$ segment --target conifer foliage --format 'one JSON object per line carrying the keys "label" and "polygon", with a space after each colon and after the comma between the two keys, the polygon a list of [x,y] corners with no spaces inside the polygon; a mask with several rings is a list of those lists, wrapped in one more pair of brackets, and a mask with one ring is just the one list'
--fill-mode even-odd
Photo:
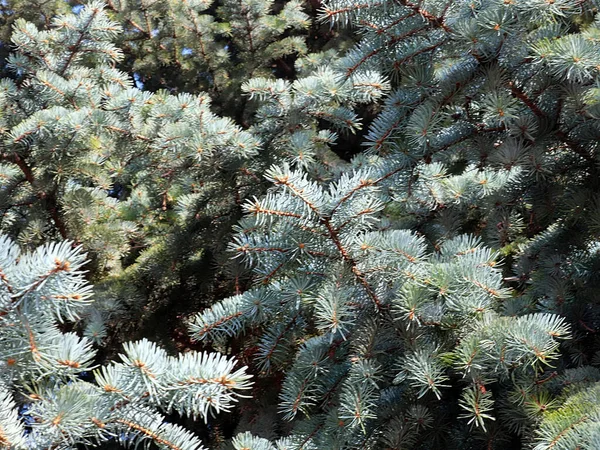
{"label": "conifer foliage", "polygon": [[227,106],[230,114],[236,114],[232,107],[241,104],[233,97],[238,95],[239,86],[246,78],[268,74],[273,63],[291,54],[305,54],[307,50],[304,36],[300,33],[310,25],[309,18],[303,10],[301,2],[295,0],[285,2],[276,14],[273,0],[233,0],[214,2],[205,0],[163,1],[144,0],[139,2],[112,0],[107,5],[112,18],[123,26],[124,30],[120,37],[120,45],[126,54],[126,64],[137,74],[142,82],[159,87],[175,90],[201,89],[210,92],[221,99],[221,106]]}
{"label": "conifer foliage", "polygon": [[[567,407],[555,415],[545,413],[559,406],[555,397],[580,374],[572,368],[559,375],[553,367],[578,367],[597,382],[590,364],[594,354],[581,348],[597,330],[597,279],[590,271],[597,263],[597,234],[594,222],[598,176],[594,138],[598,124],[592,112],[598,76],[594,35],[597,31],[593,3],[563,5],[504,2],[325,2],[322,18],[360,29],[360,42],[334,65],[344,78],[380,71],[391,78],[391,91],[366,135],[367,151],[343,171],[317,178],[280,166],[266,173],[277,189],[248,205],[231,250],[256,271],[257,288],[225,300],[193,319],[190,329],[196,339],[221,339],[243,333],[247,342],[258,336],[253,352],[257,368],[265,372],[279,368],[286,373],[278,403],[285,420],[294,420],[293,439],[297,448],[434,448],[440,446],[504,448],[512,443],[503,439],[513,433],[525,444],[552,449],[578,422],[591,424],[565,443],[565,448],[593,448],[595,415],[578,416]],[[436,423],[459,429],[451,417],[462,419],[463,434],[447,433],[441,445],[440,430],[418,425]],[[372,344],[362,355],[358,342]],[[502,268],[502,255],[513,265]],[[566,416],[563,426],[553,421]]]}
{"label": "conifer foliage", "polygon": [[[87,257],[69,241],[42,246],[30,253],[21,253],[17,245],[4,235],[0,239],[0,360],[0,445],[10,449],[33,448],[70,448],[77,444],[91,444],[117,439],[128,445],[153,441],[159,448],[196,450],[203,448],[199,439],[185,429],[166,422],[160,411],[176,411],[181,414],[204,419],[221,410],[228,410],[250,384],[245,368],[235,369],[235,361],[220,354],[190,352],[173,357],[147,339],[125,344],[121,360],[98,368],[94,363],[95,351],[90,340],[73,332],[64,332],[60,329],[89,313],[93,303],[91,286],[85,281],[83,267]],[[20,419],[13,398],[13,391],[22,396]],[[84,380],[86,373],[95,369],[95,382]]]}
{"label": "conifer foliage", "polygon": [[[516,317],[506,314],[506,302],[513,293],[504,287],[497,254],[471,235],[460,235],[444,241],[432,252],[424,237],[405,229],[397,229],[381,215],[406,167],[406,160],[371,158],[347,169],[330,184],[313,182],[300,170],[272,168],[267,175],[277,188],[262,199],[246,204],[247,217],[241,221],[230,250],[253,268],[258,287],[223,301],[193,319],[189,328],[195,340],[220,340],[264,327],[255,344],[251,335],[243,340],[254,349],[254,364],[263,374],[284,369],[286,373],[279,398],[279,409],[286,420],[295,420],[294,448],[356,448],[381,445],[404,436],[428,440],[428,429],[419,426],[420,420],[441,420],[438,402],[447,391],[458,386],[462,392],[457,407],[461,418],[484,429],[495,419],[494,400],[511,403],[520,390],[534,388],[547,364],[557,358],[560,341],[570,337],[570,328],[558,314],[536,313]],[[420,411],[399,422],[397,414]]]}
{"label": "conifer foliage", "polygon": [[135,88],[129,75],[113,68],[123,54],[112,42],[121,31],[120,25],[108,19],[103,3],[92,3],[75,15],[58,16],[50,30],[39,30],[29,22],[17,20],[12,38],[17,50],[9,59],[9,66],[16,78],[2,80],[3,126],[4,144],[2,154],[0,204],[2,229],[19,235],[20,242],[36,245],[46,237],[75,237],[93,251],[101,266],[113,266],[128,249],[132,239],[142,246],[161,222],[174,223],[171,211],[179,193],[192,194],[200,190],[202,175],[191,175],[191,169],[201,164],[212,172],[217,159],[224,166],[257,153],[258,139],[237,127],[229,119],[219,118],[210,112],[210,99],[205,95],[169,95],[164,91],[153,95]]}
{"label": "conifer foliage", "polygon": [[[108,444],[188,450],[205,448],[246,450],[405,449],[479,449],[590,450],[600,448],[600,349],[597,336],[600,329],[600,178],[598,158],[600,61],[598,4],[593,0],[536,1],[323,0],[318,17],[309,17],[310,6],[299,1],[219,0],[68,2],[35,2],[39,14],[31,14],[21,1],[2,3],[3,37],[12,41],[0,84],[0,384],[0,446],[12,449],[39,448],[63,449]],[[185,312],[175,343],[133,333],[113,348],[118,338],[107,339],[125,318],[147,313],[166,290]],[[345,161],[343,145],[353,133],[364,147]],[[212,268],[185,280],[199,259]],[[357,35],[352,42],[344,41],[344,27]]]}

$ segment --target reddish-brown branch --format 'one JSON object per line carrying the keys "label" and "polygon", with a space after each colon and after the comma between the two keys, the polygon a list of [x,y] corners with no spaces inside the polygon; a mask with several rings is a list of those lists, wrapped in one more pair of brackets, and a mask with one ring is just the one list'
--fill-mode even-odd
{"label": "reddish-brown branch", "polygon": [[126,134],[130,135],[137,139],[147,142],[151,141],[152,139],[142,135],[137,134],[137,135],[132,134],[130,131],[114,126],[107,126],[106,128],[111,131],[120,132],[118,133]]}
{"label": "reddish-brown branch", "polygon": [[294,316],[281,333],[279,333],[275,340],[275,341],[271,348],[265,357],[268,361],[271,358],[278,344],[284,337],[287,332],[293,327],[296,322],[297,319],[300,314],[300,310],[298,310]]}
{"label": "reddish-brown branch", "polygon": [[92,10],[93,14],[90,17],[83,30],[81,31],[77,41],[73,46],[69,47],[70,53],[62,69],[57,73],[62,76],[63,76],[68,68],[72,62],[81,45],[82,44],[88,28],[99,12],[98,9],[93,8]]}
{"label": "reddish-brown branch", "polygon": [[[68,235],[66,226],[59,213],[58,203],[54,193],[38,192],[37,197],[45,204],[46,208],[54,222],[61,236],[66,239]],[[27,181],[33,187],[35,187],[36,180],[32,170],[25,160],[15,153],[4,153],[0,155],[0,159],[11,162],[18,166]]]}
{"label": "reddish-brown branch", "polygon": [[508,85],[513,95],[524,103],[536,116],[543,119],[546,115],[527,95],[527,94],[517,87],[514,82],[510,81]]}
{"label": "reddish-brown branch", "polygon": [[[321,217],[320,221],[326,228],[330,238],[338,249],[343,259],[350,267],[354,275],[378,309],[381,309],[382,305],[380,300],[366,279],[363,273],[358,268],[357,264],[342,245],[337,232],[331,223],[329,218],[321,216],[317,207],[304,196],[302,190],[290,183],[288,176],[279,176],[274,179],[276,184],[283,185],[290,189],[293,193],[306,203],[309,208],[316,214]],[[376,184],[390,177],[394,174],[403,169],[403,167],[399,167],[376,180],[360,184],[357,190],[363,187]],[[249,247],[238,247],[237,251],[247,251]],[[306,251],[311,254],[318,252]],[[284,249],[278,249],[280,250],[288,251]]]}
{"label": "reddish-brown branch", "polygon": [[359,23],[364,26],[368,27],[374,30],[378,34],[382,34],[388,32],[386,31],[395,26],[408,18],[416,16],[418,13],[413,11],[413,12],[405,16],[403,16],[397,19],[383,27],[380,27],[376,24],[372,23],[362,20]]}
{"label": "reddish-brown branch", "polygon": [[374,183],[374,181],[369,179],[361,179],[358,186],[356,186],[353,188],[335,205],[330,214],[330,216],[334,216],[333,215],[340,205],[346,201],[350,198],[359,190],[365,187],[372,186]]}
{"label": "reddish-brown branch", "polygon": [[431,24],[435,27],[440,28],[447,32],[451,32],[452,31],[448,26],[444,24],[444,17],[438,17],[434,15],[426,10],[421,8],[418,4],[415,4],[407,0],[395,0],[401,5],[411,9],[415,12],[419,14]]}
{"label": "reddish-brown branch", "polygon": [[10,153],[4,153],[1,155],[2,159],[11,162],[17,165],[21,170],[27,181],[31,184],[33,184],[35,180],[33,173],[31,169],[27,164],[18,154],[14,153],[8,154]]}
{"label": "reddish-brown branch", "polygon": [[302,216],[298,214],[284,211],[266,209],[261,207],[258,203],[248,208],[248,212],[249,212],[255,215],[262,214],[288,217],[301,218]]}
{"label": "reddish-brown branch", "polygon": [[366,279],[363,273],[358,269],[356,261],[352,258],[342,244],[336,231],[326,217],[321,220],[326,227],[332,240],[338,249],[344,261],[349,264],[351,270],[355,276],[375,305],[379,311],[383,305],[371,286]]}
{"label": "reddish-brown branch", "polygon": [[326,15],[328,19],[332,20],[333,17],[350,12],[355,11],[362,9],[376,7],[381,5],[381,3],[369,4],[371,3],[362,3],[364,4],[353,5],[349,7],[341,8],[336,10],[332,10],[325,8],[324,14]]}
{"label": "reddish-brown branch", "polygon": [[338,202],[334,207],[331,212],[330,216],[333,216],[333,214],[343,202],[347,201],[350,198],[358,191],[363,188],[370,186],[374,186],[392,176],[400,171],[404,169],[404,166],[400,166],[377,179],[373,180],[361,180],[359,185],[355,187]]}
{"label": "reddish-brown branch", "polygon": [[[283,261],[268,274],[267,275],[262,281],[263,284],[268,284],[268,283],[273,276],[283,267],[286,261]],[[236,289],[237,291],[237,286]]]}
{"label": "reddish-brown branch", "polygon": [[172,450],[181,450],[181,448],[175,444],[161,437],[156,433],[151,430],[140,425],[136,423],[123,419],[117,419],[116,422],[120,423],[145,435],[153,440],[157,443],[165,446]]}
{"label": "reddish-brown branch", "polygon": [[584,149],[580,147],[577,143],[570,139],[566,133],[562,131],[556,131],[556,136],[563,141],[576,153],[587,161],[591,163],[590,166],[594,170],[596,166],[596,162],[593,156]]}
{"label": "reddish-brown branch", "polygon": [[206,325],[202,328],[203,329],[195,334],[201,335],[205,334],[211,330],[221,325],[226,322],[230,321],[242,315],[244,313],[240,312],[236,312],[236,313],[230,315],[222,318],[215,322],[209,325]]}
{"label": "reddish-brown branch", "polygon": [[338,232],[341,230],[355,219],[356,219],[362,215],[372,213],[374,210],[371,208],[367,208],[350,217],[344,222],[339,226],[337,227],[336,231]]}
{"label": "reddish-brown branch", "polygon": [[[352,66],[346,70],[346,76],[349,77],[365,62],[378,54],[386,48],[395,44],[402,40],[415,34],[426,29],[428,27],[424,26],[423,27],[415,28],[397,36],[395,36],[383,45],[373,50],[365,55],[356,63]],[[404,61],[409,59],[418,54],[427,51],[427,49],[423,49],[415,53],[409,57],[404,58],[398,63],[400,64]]]}
{"label": "reddish-brown branch", "polygon": [[549,450],[550,449],[554,448],[557,444],[563,437],[565,435],[572,429],[573,429],[580,424],[587,421],[590,418],[586,415],[585,415],[578,420],[564,428],[563,430],[559,432],[546,448]]}
{"label": "reddish-brown branch", "polygon": [[247,34],[248,43],[249,45],[249,49],[252,54],[254,54],[255,50],[253,40],[252,33],[254,29],[251,24],[249,18],[250,10],[244,6],[243,5],[241,1],[240,0],[240,5],[242,9],[242,13],[244,14],[244,18],[246,23],[245,30]]}
{"label": "reddish-brown branch", "polygon": [[147,32],[141,26],[131,19],[128,19],[128,22],[136,29],[141,33],[142,33],[147,36]]}
{"label": "reddish-brown branch", "polygon": [[585,329],[589,332],[595,334],[597,331],[586,324],[583,320],[579,320],[578,323]]}
{"label": "reddish-brown branch", "polygon": [[324,425],[323,423],[320,423],[310,434],[306,436],[300,444],[298,448],[303,449],[305,444],[309,442],[320,430]]}
{"label": "reddish-brown branch", "polygon": [[63,239],[67,239],[68,235],[66,226],[59,212],[59,206],[54,192],[53,192],[45,196],[46,207],[56,226],[60,234]]}
{"label": "reddish-brown branch", "polygon": [[[277,253],[287,253],[291,251],[291,249],[282,248],[278,247],[251,247],[247,245],[235,248],[239,253],[270,253],[268,252]],[[301,244],[302,251],[312,256],[326,257],[330,256],[325,253],[320,251],[308,250],[303,247],[304,244]]]}
{"label": "reddish-brown branch", "polygon": [[546,378],[540,380],[536,380],[535,383],[536,385],[540,385],[545,383],[551,380],[557,376],[558,376],[558,372],[554,371],[553,372],[549,374]]}
{"label": "reddish-brown branch", "polygon": [[253,178],[260,183],[262,180],[255,174],[246,168],[244,167],[240,168],[240,170],[242,173]]}

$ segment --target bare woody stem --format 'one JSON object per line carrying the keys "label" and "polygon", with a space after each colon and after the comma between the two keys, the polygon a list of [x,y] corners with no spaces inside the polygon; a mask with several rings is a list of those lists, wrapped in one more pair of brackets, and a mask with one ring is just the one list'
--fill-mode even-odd
{"label": "bare woody stem", "polygon": [[[66,239],[68,235],[66,226],[60,214],[55,192],[53,191],[49,193],[40,190],[36,195],[45,206],[62,238]],[[28,183],[35,189],[36,179],[32,169],[22,157],[15,153],[2,153],[0,156],[0,160],[11,162],[19,167]]]}

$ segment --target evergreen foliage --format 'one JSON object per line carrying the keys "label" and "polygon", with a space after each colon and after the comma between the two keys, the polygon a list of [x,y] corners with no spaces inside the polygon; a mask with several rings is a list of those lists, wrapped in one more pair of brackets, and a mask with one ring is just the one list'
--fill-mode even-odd
{"label": "evergreen foliage", "polygon": [[[594,144],[597,123],[592,114],[597,73],[593,35],[596,30],[594,5],[586,3],[561,6],[486,2],[480,3],[326,2],[323,18],[359,27],[360,43],[334,66],[349,78],[380,71],[391,77],[392,89],[366,135],[366,156],[358,158],[341,174],[335,173],[324,185],[281,167],[266,175],[288,194],[270,194],[246,208],[251,217],[242,221],[232,250],[242,256],[257,274],[257,289],[223,301],[194,319],[189,328],[196,339],[233,335],[266,323],[266,331],[256,343],[255,366],[264,371],[278,365],[286,372],[279,407],[288,420],[302,412],[308,418],[295,423],[300,448],[348,448],[400,444],[408,433],[406,423],[381,415],[390,381],[400,386],[403,399],[395,403],[404,416],[410,408],[426,406],[436,423],[448,423],[449,397],[443,410],[435,408],[426,393],[443,400],[444,390],[462,389],[453,413],[485,432],[488,445],[503,449],[502,430],[517,433],[524,442],[537,442],[536,428],[541,414],[555,402],[544,384],[556,374],[548,369],[559,357],[557,340],[571,335],[564,316],[575,326],[576,339],[564,349],[570,356],[559,364],[578,366],[590,361],[592,354],[581,347],[597,326],[596,278],[589,272],[597,260],[592,208],[597,202],[597,163]],[[364,367],[361,357],[351,351],[333,354],[363,335],[378,336],[398,353],[395,370],[389,359]],[[428,251],[424,243],[420,254],[406,250],[409,241],[387,241],[402,228],[418,229],[430,244],[426,267],[409,271],[393,259],[395,251],[416,263]],[[508,292],[496,264],[499,257],[463,232],[477,233],[515,266],[504,268],[504,280],[514,284]],[[310,386],[311,372],[303,363],[318,367],[319,355],[335,367],[330,380],[321,373]],[[288,283],[307,295],[293,302],[288,321],[272,316],[286,311]],[[422,430],[414,444],[432,448],[440,430]],[[480,445],[463,437],[448,436],[451,446]],[[371,299],[368,326],[359,315]],[[370,381],[360,385],[356,379],[354,369]],[[456,242],[468,242],[464,248],[445,250]],[[307,343],[320,341],[320,354]],[[365,193],[377,185],[377,196]],[[491,272],[481,272],[486,265],[495,267]]]}
{"label": "evergreen foliage", "polygon": [[[188,94],[170,95],[163,91],[153,95],[135,88],[129,76],[111,67],[123,57],[121,51],[110,42],[120,33],[120,26],[109,20],[101,4],[93,3],[75,15],[58,17],[52,30],[39,31],[29,23],[18,20],[12,37],[18,51],[9,58],[9,65],[17,78],[3,80],[3,130],[4,138],[0,201],[3,212],[1,228],[16,235],[23,244],[36,245],[48,237],[74,237],[92,252],[100,269],[120,268],[119,260],[133,245],[143,248],[165,233],[163,228],[177,223],[174,207],[184,197],[205,198],[206,218],[227,214],[227,206],[235,202],[222,200],[234,194],[236,186],[245,182],[230,179],[247,158],[257,153],[259,140],[236,126],[228,119],[218,117],[210,112],[210,101],[206,94],[192,95]],[[220,167],[221,181],[202,182],[216,167]]]}
{"label": "evergreen foliage", "polygon": [[[447,390],[458,387],[463,391],[455,408],[461,411],[460,417],[486,430],[487,422],[495,420],[494,401],[510,403],[517,410],[520,405],[513,398],[525,389],[533,389],[546,375],[543,370],[557,357],[560,340],[570,336],[570,328],[558,314],[538,313],[516,316],[506,314],[512,292],[504,287],[497,254],[471,235],[458,235],[431,249],[423,237],[395,227],[381,214],[399,183],[406,161],[376,158],[361,160],[356,167],[347,167],[332,183],[311,182],[301,170],[273,169],[266,174],[278,188],[262,199],[246,204],[247,217],[241,221],[230,249],[255,270],[257,287],[221,302],[194,318],[189,327],[193,339],[218,341],[252,331],[243,342],[253,348],[254,364],[262,374],[285,369],[279,407],[286,420],[295,420],[294,448],[376,448],[391,439],[400,439],[410,419],[398,422],[396,414],[416,410],[433,421],[443,421],[444,413],[437,404]],[[432,447],[434,436],[414,422],[412,432]],[[266,331],[256,335],[258,325]],[[393,410],[380,416],[376,411]]]}
{"label": "evergreen foliage", "polygon": [[[244,368],[235,370],[235,361],[219,354],[190,352],[173,357],[147,339],[125,344],[121,360],[98,368],[93,362],[96,352],[90,340],[75,333],[61,331],[65,324],[78,321],[90,313],[92,289],[84,278],[85,255],[69,241],[41,246],[31,253],[21,253],[17,245],[4,236],[0,238],[0,349],[1,410],[0,421],[0,444],[5,448],[70,448],[77,443],[88,444],[117,439],[129,445],[152,441],[160,448],[194,450],[203,448],[199,439],[179,426],[165,422],[159,410],[204,418],[221,410],[228,410],[243,390],[251,386]],[[12,395],[17,390],[24,399],[19,419]],[[86,373],[95,369],[95,383],[85,380]]]}
{"label": "evergreen foliage", "polygon": [[236,109],[243,108],[239,95],[239,87],[244,80],[253,76],[269,75],[273,64],[279,63],[286,65],[284,58],[293,54],[303,54],[307,52],[304,36],[298,33],[310,26],[309,18],[303,11],[301,2],[294,0],[286,2],[275,12],[275,1],[251,0],[231,0],[218,3],[204,0],[130,2],[123,0],[111,0],[107,5],[112,19],[121,24],[124,29],[120,37],[120,46],[126,54],[124,63],[128,70],[136,73],[139,80],[153,88],[165,88],[174,91],[204,90],[218,98],[217,107],[226,109],[231,116],[242,117]]}
{"label": "evergreen foliage", "polygon": [[[0,446],[8,448],[66,448],[114,444],[172,449],[231,448],[240,450],[409,449],[597,449],[600,445],[598,428],[600,211],[598,5],[594,0],[379,1],[323,0],[317,18],[314,6],[297,1],[226,0],[43,2],[5,1],[0,8],[4,63],[0,91],[0,233],[0,309]],[[151,330],[149,316],[170,309],[159,329]],[[362,152],[349,145],[361,141]]]}

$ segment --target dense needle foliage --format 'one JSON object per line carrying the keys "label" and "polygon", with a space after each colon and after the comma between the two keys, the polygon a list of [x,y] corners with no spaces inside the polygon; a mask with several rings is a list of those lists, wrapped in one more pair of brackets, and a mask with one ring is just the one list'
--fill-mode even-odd
{"label": "dense needle foliage", "polygon": [[600,183],[600,4],[594,0],[288,0],[176,0],[36,1],[6,0],[0,3],[0,388],[0,448],[63,449],[130,446],[176,450],[483,449],[591,450],[600,448]]}

